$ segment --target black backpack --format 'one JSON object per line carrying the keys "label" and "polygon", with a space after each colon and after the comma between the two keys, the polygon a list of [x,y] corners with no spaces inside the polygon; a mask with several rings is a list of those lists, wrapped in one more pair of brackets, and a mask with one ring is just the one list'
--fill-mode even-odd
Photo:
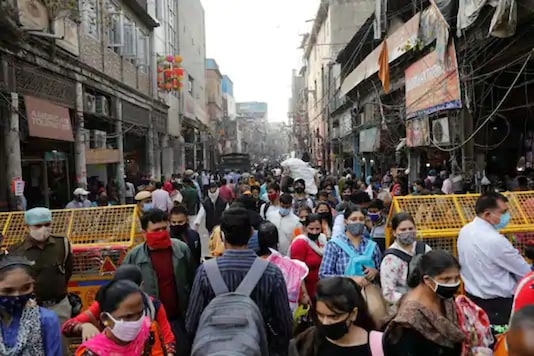
{"label": "black backpack", "polygon": [[384,257],[391,254],[399,258],[408,264],[408,272],[407,276],[409,276],[410,272],[413,268],[412,263],[411,263],[413,258],[419,255],[424,255],[426,252],[426,244],[422,241],[416,241],[415,254],[412,256],[405,252],[394,248],[390,248],[384,251]]}

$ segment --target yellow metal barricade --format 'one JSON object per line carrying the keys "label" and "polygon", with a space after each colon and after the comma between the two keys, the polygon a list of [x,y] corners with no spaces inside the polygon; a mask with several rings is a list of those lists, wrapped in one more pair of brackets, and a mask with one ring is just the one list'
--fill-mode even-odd
{"label": "yellow metal barricade", "polygon": [[[386,235],[386,245],[390,245],[392,241],[390,222],[393,214],[403,211],[409,213],[414,218],[419,236],[426,243],[435,249],[443,249],[457,255],[456,242],[460,229],[466,224],[473,220],[475,216],[475,205],[479,194],[456,194],[451,195],[403,196],[394,198],[388,218],[388,227]],[[509,209],[511,216],[510,224],[500,232],[507,236],[519,250],[523,251],[524,244],[530,239],[534,239],[534,190],[524,192],[509,192],[504,194],[509,200]]]}
{"label": "yellow metal barricade", "polygon": [[[74,258],[73,276],[69,284],[69,291],[76,293],[81,297],[85,308],[92,303],[98,289],[110,279],[117,266],[121,263],[128,250],[138,243],[141,231],[136,205],[124,205],[93,208],[52,210],[52,235],[68,237],[72,247]],[[23,212],[11,212],[9,213],[0,213],[0,231],[4,235],[3,248],[23,240],[26,234]]]}

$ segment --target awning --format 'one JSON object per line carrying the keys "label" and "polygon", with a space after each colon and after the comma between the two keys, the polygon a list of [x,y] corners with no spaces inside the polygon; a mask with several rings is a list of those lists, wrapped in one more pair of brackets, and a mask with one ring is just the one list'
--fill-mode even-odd
{"label": "awning", "polygon": [[52,103],[48,101],[29,96],[25,96],[24,99],[26,107],[26,115],[28,119],[29,132],[30,136],[73,142],[74,141],[72,129],[69,112],[69,109]]}
{"label": "awning", "polygon": [[[418,13],[398,29],[387,39],[388,55],[388,62],[391,63],[400,57],[415,46],[417,42],[421,13]],[[359,84],[366,79],[378,72],[379,67],[378,62],[383,43],[383,41],[345,78],[341,86],[341,95],[346,95]]]}

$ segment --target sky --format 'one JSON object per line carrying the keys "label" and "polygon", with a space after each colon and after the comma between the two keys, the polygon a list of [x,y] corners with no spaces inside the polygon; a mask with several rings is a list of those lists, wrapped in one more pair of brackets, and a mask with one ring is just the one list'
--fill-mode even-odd
{"label": "sky", "polygon": [[234,83],[234,95],[237,102],[250,101],[268,102],[269,121],[287,121],[288,101],[291,95],[291,77],[293,68],[298,68],[301,51],[297,50],[302,39],[299,35],[309,31],[313,22],[305,22],[314,18],[320,1],[316,0],[201,0],[205,11],[207,57],[216,59],[222,73],[228,75]]}

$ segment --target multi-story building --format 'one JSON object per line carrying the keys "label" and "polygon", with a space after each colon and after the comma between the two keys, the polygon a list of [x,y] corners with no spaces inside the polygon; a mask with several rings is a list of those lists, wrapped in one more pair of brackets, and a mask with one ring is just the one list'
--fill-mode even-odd
{"label": "multi-story building", "polygon": [[237,104],[237,115],[239,122],[238,131],[241,131],[243,137],[242,142],[243,152],[249,153],[253,161],[259,161],[265,157],[265,147],[267,130],[268,114],[268,105],[264,102],[242,102]]}
{"label": "multi-story building", "polygon": [[159,96],[169,105],[168,127],[169,141],[163,140],[163,144],[167,145],[166,155],[164,155],[166,175],[176,171],[182,171],[186,168],[197,168],[206,157],[207,128],[208,124],[206,110],[205,58],[206,51],[205,30],[205,14],[200,0],[158,0],[150,2],[149,11],[153,17],[158,19],[161,26],[155,30],[155,54],[158,58],[170,55],[175,56],[179,55],[182,59],[181,65],[184,70],[184,75],[182,81],[183,87],[180,92],[160,92]]}
{"label": "multi-story building", "polygon": [[0,72],[0,122],[3,129],[2,144],[0,148],[0,208],[6,208],[9,199],[9,208],[16,208],[21,199],[11,194],[10,200],[6,194],[12,182],[22,179],[25,183],[24,193],[29,208],[43,205],[61,209],[70,200],[72,191],[78,186],[92,186],[93,182],[99,181],[105,184],[115,182],[118,186],[119,197],[124,200],[124,175],[136,180],[146,175],[157,176],[161,169],[158,141],[167,134],[168,105],[158,99],[154,82],[156,69],[151,55],[154,51],[153,29],[160,25],[147,13],[146,2],[141,1],[84,0],[80,2],[79,13],[71,18],[65,15],[65,9],[50,9],[39,1],[17,0],[18,19],[29,36],[10,51],[0,48],[0,59],[4,70]]}
{"label": "multi-story building", "polygon": [[[207,101],[207,108],[209,124],[210,129],[217,131],[220,130],[220,126],[224,116],[222,85],[223,78],[218,63],[213,59],[206,59],[206,79]],[[221,146],[221,132],[216,132],[217,146],[214,146],[219,154],[222,153]],[[212,157],[213,165],[216,158],[217,157]]]}
{"label": "multi-story building", "polygon": [[306,112],[306,100],[305,79],[301,74],[294,69],[292,73],[291,97],[288,104],[288,117],[289,121],[288,123],[291,128],[293,135],[293,137],[291,150],[295,152],[298,157],[302,157],[305,151],[307,153],[308,133],[308,124]]}
{"label": "multi-story building", "polygon": [[328,102],[332,89],[330,83],[335,82],[332,78],[336,77],[334,65],[337,54],[352,37],[354,33],[365,21],[374,10],[375,6],[375,0],[351,0],[339,1],[321,0],[313,25],[311,33],[305,39],[303,46],[304,52],[307,111],[310,135],[310,146],[312,155],[312,159],[317,166],[330,168],[330,149],[328,117]]}
{"label": "multi-story building", "polygon": [[243,138],[242,131],[239,126],[239,122],[236,118],[236,102],[234,96],[233,83],[228,75],[223,75],[222,80],[222,96],[223,118],[217,122],[217,137],[218,149],[221,154],[238,153],[243,153],[243,146],[242,142]]}

